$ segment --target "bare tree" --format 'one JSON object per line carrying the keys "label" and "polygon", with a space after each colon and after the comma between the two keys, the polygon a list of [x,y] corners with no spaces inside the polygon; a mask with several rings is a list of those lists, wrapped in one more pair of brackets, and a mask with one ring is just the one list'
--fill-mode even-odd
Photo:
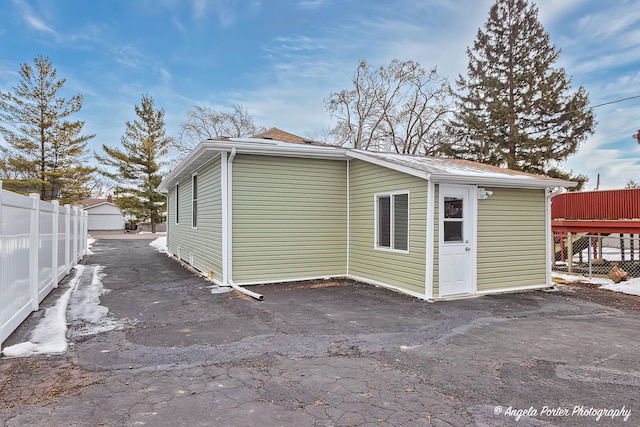
{"label": "bare tree", "polygon": [[450,87],[447,79],[438,75],[436,67],[429,70],[422,68],[418,62],[393,59],[387,68],[381,67],[372,71],[365,60],[360,61],[353,78],[353,89],[332,93],[325,103],[326,109],[339,121],[331,133],[335,143],[361,149],[396,152],[417,155],[438,155],[446,139],[444,128],[446,116],[451,112],[452,100]]}
{"label": "bare tree", "polygon": [[91,198],[107,198],[108,195],[114,195],[117,185],[115,181],[103,175],[99,174],[95,174],[92,178],[88,183],[91,193]]}
{"label": "bare tree", "polygon": [[187,112],[185,121],[181,125],[181,133],[179,138],[174,139],[171,145],[179,158],[183,158],[199,143],[207,139],[223,137],[244,137],[254,135],[266,129],[256,125],[253,118],[241,104],[231,105],[231,112],[215,111],[209,107],[201,106],[195,106]]}

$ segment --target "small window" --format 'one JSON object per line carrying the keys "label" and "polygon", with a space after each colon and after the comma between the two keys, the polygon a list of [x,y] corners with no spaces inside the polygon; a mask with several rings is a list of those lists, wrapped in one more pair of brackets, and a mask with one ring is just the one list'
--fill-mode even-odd
{"label": "small window", "polygon": [[378,248],[402,251],[408,251],[409,233],[409,193],[401,193],[403,194],[382,195],[376,196],[376,214],[377,218],[376,229],[376,247]]}
{"label": "small window", "polygon": [[444,229],[444,242],[457,243],[462,243],[465,237],[463,235],[463,225],[464,217],[463,213],[464,207],[464,199],[460,197],[444,197],[444,217],[443,221]]}
{"label": "small window", "polygon": [[178,224],[179,224],[179,203],[180,205],[179,196],[179,184],[176,184],[175,191],[175,223]]}
{"label": "small window", "polygon": [[192,178],[192,227],[197,229],[198,221],[198,186],[197,175],[193,175]]}

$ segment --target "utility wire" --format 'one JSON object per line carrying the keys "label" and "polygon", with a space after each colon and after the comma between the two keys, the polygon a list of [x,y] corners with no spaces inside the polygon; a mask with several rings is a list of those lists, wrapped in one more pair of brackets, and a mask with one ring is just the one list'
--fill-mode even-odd
{"label": "utility wire", "polygon": [[594,105],[586,108],[592,109],[599,107],[618,103],[623,102],[628,100],[640,98],[640,95],[637,95],[633,96],[616,100]]}

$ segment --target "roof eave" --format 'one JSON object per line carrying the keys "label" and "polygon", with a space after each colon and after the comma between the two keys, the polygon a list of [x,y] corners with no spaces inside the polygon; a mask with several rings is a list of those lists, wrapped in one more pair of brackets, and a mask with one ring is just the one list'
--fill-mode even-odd
{"label": "roof eave", "polygon": [[345,152],[347,157],[368,162],[380,166],[397,171],[413,176],[427,180],[431,179],[431,174],[425,171],[398,164],[399,163],[392,162],[362,153],[355,151],[349,150]]}
{"label": "roof eave", "polygon": [[224,148],[226,152],[236,147],[236,152],[240,154],[273,155],[292,157],[297,157],[346,160],[345,153],[347,149],[340,147],[286,143],[291,145],[289,146],[273,145],[273,140],[263,139],[239,138],[232,138],[228,140],[214,143],[215,145]]}
{"label": "roof eave", "polygon": [[116,206],[114,203],[108,202],[102,202],[100,203],[92,205],[84,206],[83,205],[83,209],[86,210],[101,206],[107,205]]}
{"label": "roof eave", "polygon": [[576,182],[554,179],[527,178],[515,177],[491,177],[444,174],[434,174],[431,175],[433,182],[440,183],[467,184],[514,188],[535,189],[542,189],[560,187],[573,187],[578,186]]}
{"label": "roof eave", "polygon": [[325,159],[346,160],[345,149],[339,147],[309,146],[304,145],[291,147],[276,145],[270,140],[243,138],[232,138],[224,141],[205,141],[198,144],[186,158],[172,171],[162,181],[157,190],[161,193],[165,193],[184,177],[195,171],[211,158],[211,156],[236,149],[236,153],[241,154],[268,155],[290,157],[299,157]]}

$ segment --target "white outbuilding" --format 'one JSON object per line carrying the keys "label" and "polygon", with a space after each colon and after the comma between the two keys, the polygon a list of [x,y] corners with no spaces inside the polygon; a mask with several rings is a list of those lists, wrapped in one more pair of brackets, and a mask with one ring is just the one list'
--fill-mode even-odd
{"label": "white outbuilding", "polygon": [[80,202],[83,206],[83,208],[88,214],[88,230],[115,231],[124,230],[125,226],[125,221],[121,211],[110,199],[85,199]]}

